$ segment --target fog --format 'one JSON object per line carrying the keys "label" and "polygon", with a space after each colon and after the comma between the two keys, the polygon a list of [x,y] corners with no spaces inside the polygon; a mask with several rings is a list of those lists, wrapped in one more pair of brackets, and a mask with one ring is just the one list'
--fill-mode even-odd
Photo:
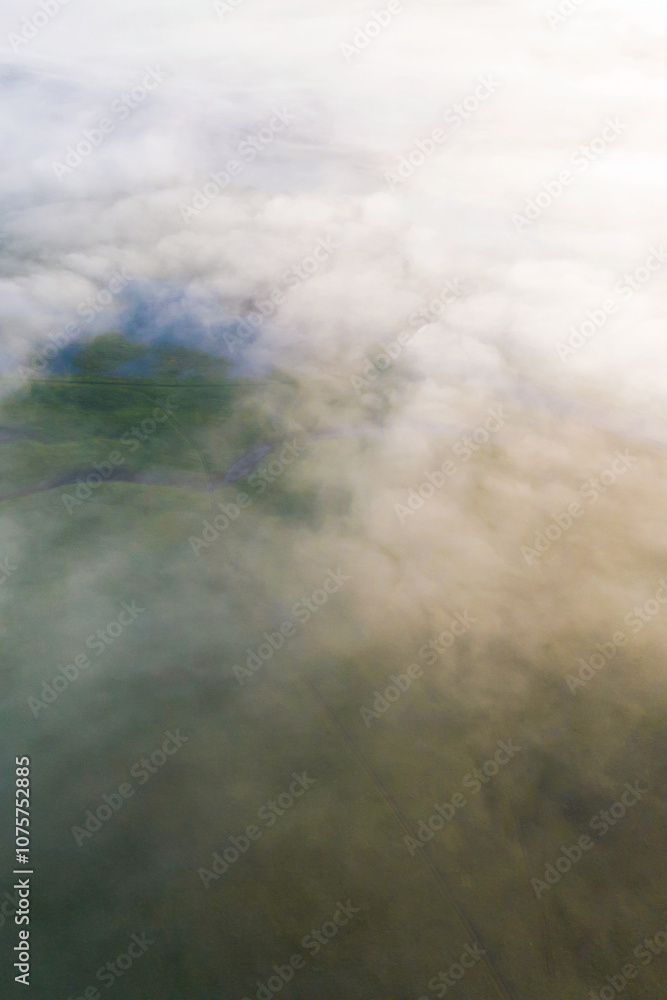
{"label": "fog", "polygon": [[[6,759],[30,755],[32,781],[31,983],[34,997],[82,997],[92,987],[128,998],[402,998],[661,996],[665,946],[635,950],[664,930],[665,595],[665,356],[662,306],[667,280],[663,47],[667,16],[654,1],[556,4],[515,2],[239,3],[48,4],[47,20],[13,0],[2,9],[3,148],[0,325],[0,619]],[[95,975],[142,932],[153,941],[121,977]],[[0,927],[8,983],[16,934],[12,901]],[[181,734],[154,772],[136,764],[162,746],[166,732]],[[6,840],[1,890],[13,898],[14,842]],[[326,924],[338,929],[316,949],[307,935]],[[106,796],[121,795],[107,819],[94,818]],[[458,957],[476,944],[484,953],[469,966]]]}

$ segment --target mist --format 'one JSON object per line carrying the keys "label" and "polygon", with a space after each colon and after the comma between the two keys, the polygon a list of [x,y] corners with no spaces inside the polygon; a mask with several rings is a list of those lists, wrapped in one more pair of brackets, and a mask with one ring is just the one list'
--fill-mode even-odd
{"label": "mist", "polygon": [[[2,14],[3,159],[0,326],[0,622],[6,805],[12,809],[14,756],[31,758],[30,984],[36,997],[212,998],[486,998],[660,996],[664,980],[664,734],[667,577],[664,557],[666,365],[661,311],[667,280],[664,234],[664,14],[655,2],[429,2],[277,4],[273,0],[127,5],[5,2]],[[3,975],[18,994],[12,965],[20,912],[12,838],[4,839],[0,913]]]}

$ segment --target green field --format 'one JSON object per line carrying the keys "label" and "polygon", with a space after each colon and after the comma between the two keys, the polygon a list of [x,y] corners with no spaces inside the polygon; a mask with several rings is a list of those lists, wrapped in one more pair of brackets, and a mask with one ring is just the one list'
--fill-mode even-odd
{"label": "green field", "polygon": [[[646,513],[632,486],[594,509],[534,568],[522,563],[516,524],[545,520],[530,498],[503,488],[511,477],[540,478],[540,467],[520,469],[519,429],[534,428],[533,415],[521,412],[509,437],[480,452],[442,496],[401,526],[391,507],[426,466],[380,436],[317,437],[343,407],[339,396],[298,377],[232,378],[224,361],[181,349],[160,349],[152,374],[133,378],[114,374],[137,350],[113,335],[85,347],[71,376],[54,375],[3,397],[0,427],[31,436],[0,444],[3,495],[24,494],[0,503],[1,552],[14,566],[0,592],[3,727],[8,745],[32,758],[35,997],[80,997],[88,986],[106,987],[96,974],[137,932],[155,942],[112,987],[123,1000],[267,1000],[261,986],[299,955],[281,995],[299,1000],[411,1000],[446,995],[429,982],[456,966],[447,997],[580,1000],[633,961],[639,973],[625,988],[627,998],[664,996],[667,954],[642,965],[632,952],[664,927],[665,854],[658,850],[664,827],[664,691],[656,667],[666,628],[657,620],[622,650],[587,688],[571,695],[564,678],[623,618],[636,580],[659,581],[665,563],[634,535],[617,547],[629,511]],[[272,443],[260,470],[293,438],[305,449],[260,492],[247,476],[221,486],[224,472],[255,445]],[[125,470],[160,481],[104,481],[76,504],[73,483],[43,488],[60,475],[86,473],[120,451]],[[602,836],[590,822],[639,780],[647,794]],[[593,843],[557,882],[537,894],[533,882],[585,833]],[[162,745],[166,729],[188,739],[142,783],[135,765]],[[75,835],[92,813],[129,781],[134,791],[90,836]],[[242,491],[250,500],[196,555],[192,542]],[[362,713],[412,663],[420,668],[409,687],[372,718]],[[262,807],[286,794],[296,772],[315,781],[270,823]],[[468,611],[476,621],[434,658],[422,648]],[[500,741],[520,749],[477,787],[469,774],[494,758]],[[170,399],[174,413],[141,441],[131,432]],[[133,600],[142,611],[116,636],[107,628]],[[483,954],[456,984],[460,956],[477,944]],[[430,818],[445,812],[422,847],[414,844]],[[348,901],[357,912],[341,927],[331,920]],[[660,510],[665,486],[656,474],[651,510]],[[237,671],[266,643],[261,668]],[[13,857],[5,855],[2,891],[11,887]],[[338,929],[315,948],[313,933],[324,925]],[[330,572],[346,578],[331,592],[322,587]],[[214,853],[233,858],[215,879]],[[642,469],[657,469],[658,458],[645,448]],[[540,432],[555,439],[567,429],[544,424]],[[600,456],[618,446],[610,438],[599,442]],[[13,932],[8,920],[0,930],[7,944]],[[102,653],[89,639],[102,629]]]}

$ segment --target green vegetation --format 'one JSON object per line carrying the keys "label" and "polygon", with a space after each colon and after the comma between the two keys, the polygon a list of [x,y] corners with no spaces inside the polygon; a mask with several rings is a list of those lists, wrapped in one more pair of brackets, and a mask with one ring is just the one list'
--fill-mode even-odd
{"label": "green vegetation", "polygon": [[[0,410],[0,428],[18,431],[23,436],[3,445],[0,457],[3,497],[30,490],[73,473],[76,477],[108,460],[112,451],[123,454],[123,473],[160,475],[160,470],[207,476],[223,473],[236,457],[259,442],[276,439],[281,434],[280,419],[270,418],[258,403],[253,379],[230,377],[228,360],[185,347],[162,344],[152,347],[133,344],[119,334],[109,333],[82,344],[71,355],[72,375],[36,379],[3,400]],[[127,364],[141,364],[138,375],[118,374]],[[168,421],[155,424],[155,410],[169,413]],[[278,374],[273,379],[278,386],[283,379]],[[193,479],[193,488],[202,488]]]}
{"label": "green vegetation", "polygon": [[[109,335],[81,348],[75,374],[36,381],[2,403],[0,424],[35,436],[0,445],[3,491],[23,483],[27,495],[0,505],[1,555],[16,566],[0,591],[4,710],[0,721],[10,746],[33,757],[33,828],[40,885],[35,921],[41,936],[35,996],[83,996],[99,967],[123,949],[129,933],[146,931],[156,944],[118,986],[124,1000],[255,1000],[259,986],[298,952],[307,962],[281,994],[294,1000],[414,1000],[438,996],[429,983],[478,939],[487,954],[448,995],[476,1000],[579,1000],[617,973],[643,939],[660,931],[666,861],[659,848],[663,825],[664,691],[658,670],[664,626],[657,620],[622,650],[588,690],[573,697],[563,680],[577,659],[618,626],[637,580],[660,578],[661,553],[617,545],[628,511],[602,504],[550,554],[549,574],[522,565],[515,525],[542,519],[529,491],[513,492],[511,454],[499,446],[480,452],[448,491],[402,526],[392,514],[393,489],[412,480],[394,466],[411,459],[376,436],[315,437],[345,409],[339,396],[328,410],[314,388],[280,373],[262,380],[228,378],[225,362],[188,350],[140,349]],[[161,744],[165,729],[181,729],[187,744],[79,847],[70,831],[127,779],[132,765]],[[258,495],[247,476],[210,494],[205,486],[254,445],[295,438],[308,442],[307,452]],[[316,779],[313,787],[206,890],[198,873],[258,819],[258,808],[288,787],[293,771]],[[539,899],[531,883],[590,827],[590,820],[637,780],[650,792]],[[77,655],[91,651],[86,638],[116,619],[124,600],[145,608],[137,622],[36,715],[29,706]],[[71,485],[33,492],[49,476],[94,467],[122,448],[127,467],[161,482],[106,482],[71,512],[62,502]],[[596,557],[617,589],[600,626],[582,609],[578,547]],[[416,661],[423,674],[368,727],[359,710]],[[303,939],[349,900],[361,912],[316,954],[307,954]],[[253,503],[196,554],[190,542],[242,488]],[[288,620],[295,632],[241,685],[233,669]],[[476,622],[430,664],[419,651],[467,607]],[[404,840],[458,792],[467,801],[412,854]],[[522,750],[474,793],[464,777],[494,756],[499,740]],[[665,956],[644,967],[624,995],[662,998]],[[132,451],[121,440],[171,396],[175,413]],[[338,568],[350,578],[303,622],[295,610]],[[149,374],[119,376],[118,365],[155,361]]]}

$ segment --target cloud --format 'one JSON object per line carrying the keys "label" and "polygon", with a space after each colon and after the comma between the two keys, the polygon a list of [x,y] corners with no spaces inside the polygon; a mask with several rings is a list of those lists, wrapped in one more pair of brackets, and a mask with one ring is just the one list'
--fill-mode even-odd
{"label": "cloud", "polygon": [[[369,733],[396,737],[366,748],[370,769],[391,775],[393,793],[415,820],[429,814],[449,770],[462,775],[510,735],[526,747],[526,774],[515,786],[520,817],[570,844],[565,805],[578,794],[590,805],[614,789],[631,743],[649,771],[667,627],[659,617],[611,662],[585,697],[571,698],[563,679],[590,650],[622,627],[629,609],[650,599],[664,570],[665,267],[621,302],[617,288],[662,245],[666,147],[660,129],[664,19],[656,5],[584,2],[556,30],[546,16],[556,3],[404,1],[403,10],[347,60],[339,48],[368,23],[378,3],[246,0],[222,19],[212,3],[68,4],[15,52],[10,40],[34,9],[9,0],[1,13],[3,121],[8,136],[0,179],[0,376],[9,375],[55,337],[71,343],[114,329],[143,344],[172,342],[232,357],[234,372],[252,376],[223,418],[200,409],[185,430],[170,425],[147,446],[143,481],[106,483],[65,521],[58,489],[26,497],[0,521],[0,558],[24,551],[0,593],[11,678],[8,700],[16,710],[129,598],[148,608],[141,627],[119,640],[100,673],[87,675],[48,714],[49,732],[63,739],[80,723],[88,747],[111,749],[93,780],[77,762],[66,798],[54,804],[64,827],[115,783],[105,772],[119,740],[129,734],[127,760],[150,744],[131,729],[143,700],[178,712],[203,778],[170,778],[198,823],[199,857],[210,856],[223,834],[222,813],[236,830],[280,782],[292,740],[321,757],[353,798],[349,748],[339,758],[322,735],[321,697],[344,729],[364,701],[458,613],[474,615],[476,626]],[[301,913],[331,912],[327,900],[309,898],[322,866],[309,847],[327,830],[333,868],[370,869],[392,839],[363,786],[363,823],[341,826],[353,812],[324,779],[298,859],[307,875],[294,880],[286,845],[262,885],[280,921],[287,892]],[[195,559],[189,542],[216,513],[208,487],[278,441],[299,439],[309,448]],[[475,862],[498,887],[496,846],[508,859],[502,906],[523,900],[509,800],[480,803],[474,852],[462,832],[442,832],[443,864]],[[249,684],[240,688],[231,672],[338,566],[350,581]],[[627,449],[638,462],[528,566],[521,552]],[[40,437],[11,441],[11,379],[0,379],[8,426],[0,446],[4,474],[28,483],[43,477],[53,454]],[[115,448],[103,425],[87,428],[84,442],[66,439],[74,403],[63,405],[59,460],[81,475]],[[364,883],[365,892],[391,914],[393,893],[419,891],[414,913],[423,915],[425,888],[408,872],[395,884],[383,874]],[[400,520],[394,509],[454,454],[455,470],[444,486]],[[499,406],[510,414],[502,428],[468,455],[453,450]],[[557,350],[612,298],[620,305],[564,362]],[[573,176],[524,229],[512,223],[567,168]],[[614,915],[621,889],[585,885],[580,898]],[[628,127],[590,159],[581,153],[617,117]],[[577,956],[580,927],[565,906],[557,932]],[[146,824],[160,847],[165,816],[156,793]],[[200,939],[218,955],[220,921],[199,922]],[[407,330],[404,349],[384,369],[373,360]],[[481,76],[499,83],[489,100],[469,103]],[[249,987],[230,950],[230,978],[240,997]],[[420,144],[438,128],[446,138],[419,163]],[[165,79],[139,99],[131,94],[154,69]],[[238,939],[256,946],[257,932],[239,915]],[[567,967],[578,990],[587,956]],[[228,504],[245,483],[228,480],[221,491]],[[374,376],[363,392],[352,383],[370,365]],[[377,984],[357,980],[354,990],[377,996]],[[455,281],[461,292],[442,305],[443,289]],[[114,827],[126,837],[132,803]],[[58,177],[53,162],[82,160]],[[647,804],[641,830],[659,826]],[[279,113],[294,119],[282,130],[270,126]],[[511,962],[518,969],[523,945],[513,942]],[[106,300],[115,273],[129,276]],[[183,920],[197,914],[184,892]],[[463,939],[438,926],[438,941]],[[263,969],[284,952],[263,952]],[[181,840],[168,856],[183,863]],[[333,252],[313,257],[324,239]]]}
{"label": "cloud", "polygon": [[[292,290],[257,350],[274,358],[328,364],[357,345],[365,352],[377,334],[397,334],[408,309],[456,272],[469,286],[442,338],[443,352],[455,349],[462,335],[512,352],[511,365],[525,364],[557,390],[570,380],[554,364],[555,342],[629,270],[638,265],[661,235],[654,208],[663,153],[653,127],[655,90],[651,58],[661,41],[642,27],[642,18],[656,16],[650,5],[637,11],[634,31],[641,47],[614,30],[614,21],[594,5],[582,4],[563,29],[577,45],[577,59],[538,9],[527,15],[523,3],[466,6],[417,3],[406,9],[348,65],[337,47],[364,19],[354,4],[323,5],[307,16],[300,7],[255,0],[220,20],[211,6],[145,4],[140,11],[94,11],[70,3],[17,54],[6,54],[4,88],[12,99],[7,113],[10,137],[2,195],[7,213],[9,283],[6,288],[9,352],[15,358],[75,304],[94,261],[107,261],[108,272],[122,264],[143,280],[203,285],[227,312],[262,294],[326,227],[335,228],[342,250],[308,286]],[[601,343],[579,353],[571,368],[594,392],[640,405],[659,398],[664,388],[665,364],[657,325],[664,274],[641,297]],[[526,233],[515,234],[509,220],[584,142],[591,141],[608,116],[622,116],[629,128]],[[292,128],[246,164],[239,177],[190,228],[178,215],[178,206],[229,160],[278,105],[296,118]],[[482,73],[497,76],[501,89],[449,134],[443,148],[388,197],[382,175],[468,93]],[[159,62],[166,78],[73,173],[58,181],[50,164],[97,124]],[[25,15],[23,4],[8,3],[3,12],[3,29],[10,34]],[[653,183],[636,183],[654,162]],[[191,302],[195,327],[199,321],[197,302]],[[54,287],[43,285],[46,267]],[[23,129],[27,117],[39,127]]]}

